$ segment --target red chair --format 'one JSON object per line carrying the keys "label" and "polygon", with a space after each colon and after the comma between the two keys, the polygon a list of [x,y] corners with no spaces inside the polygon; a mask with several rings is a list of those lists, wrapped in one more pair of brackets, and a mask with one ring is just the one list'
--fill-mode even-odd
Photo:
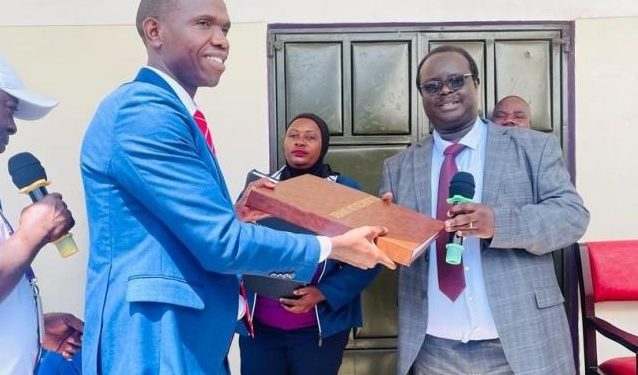
{"label": "red chair", "polygon": [[[586,374],[629,375],[637,375],[638,359],[638,336],[624,331],[595,315],[595,303],[606,301],[638,301],[638,239],[629,241],[615,241],[593,242],[582,244],[577,255],[579,265],[579,285],[581,297],[581,307],[583,327],[584,357]],[[596,331],[633,352],[635,356],[619,357],[608,360],[599,365],[597,360]],[[638,319],[638,311],[635,318]]]}

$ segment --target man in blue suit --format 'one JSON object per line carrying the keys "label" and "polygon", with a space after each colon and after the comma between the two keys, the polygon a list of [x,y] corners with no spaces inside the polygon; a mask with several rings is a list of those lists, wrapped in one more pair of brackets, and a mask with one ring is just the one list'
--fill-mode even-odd
{"label": "man in blue suit", "polygon": [[[138,10],[137,27],[147,49],[148,66],[142,68],[134,81],[123,85],[103,101],[86,132],[81,153],[81,165],[89,219],[90,249],[85,311],[86,325],[83,350],[83,372],[90,374],[229,374],[226,356],[238,318],[244,311],[238,307],[239,282],[236,274],[290,273],[296,280],[309,281],[318,263],[328,256],[366,269],[382,262],[393,269],[394,265],[371,241],[385,230],[378,227],[363,227],[333,238],[288,234],[242,222],[237,217],[207,133],[204,119],[193,100],[199,86],[216,86],[224,70],[229,47],[226,35],[231,25],[223,0],[142,0]],[[238,209],[244,219],[259,216],[240,202]]]}

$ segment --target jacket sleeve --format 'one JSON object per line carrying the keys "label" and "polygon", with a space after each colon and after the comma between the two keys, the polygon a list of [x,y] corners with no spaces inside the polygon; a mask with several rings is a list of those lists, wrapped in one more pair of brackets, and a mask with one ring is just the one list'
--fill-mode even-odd
{"label": "jacket sleeve", "polygon": [[584,207],[582,199],[576,191],[565,168],[560,147],[556,138],[552,136],[547,136],[540,149],[540,153],[535,162],[527,160],[528,171],[532,185],[533,202],[519,206],[513,205],[493,207],[495,222],[495,231],[489,247],[506,249],[513,248],[524,249],[532,254],[541,255],[572,244],[577,241],[584,233],[589,222],[589,211]]}
{"label": "jacket sleeve", "polygon": [[[284,269],[293,273],[296,280],[308,281],[312,276],[319,258],[319,243],[312,235],[293,235],[242,222],[236,218],[233,205],[228,195],[222,175],[216,163],[206,163],[196,142],[190,117],[177,106],[151,98],[138,98],[146,108],[141,112],[134,104],[121,108],[116,122],[110,172],[128,193],[137,200],[153,215],[165,224],[199,261],[203,268],[213,272],[230,274],[243,273],[261,274]],[[152,106],[157,110],[145,110]]]}
{"label": "jacket sleeve", "polygon": [[334,311],[349,303],[363,291],[374,279],[383,266],[378,265],[374,268],[369,270],[361,270],[346,264],[338,264],[339,270],[321,280],[317,285],[318,289],[322,292],[327,302]]}

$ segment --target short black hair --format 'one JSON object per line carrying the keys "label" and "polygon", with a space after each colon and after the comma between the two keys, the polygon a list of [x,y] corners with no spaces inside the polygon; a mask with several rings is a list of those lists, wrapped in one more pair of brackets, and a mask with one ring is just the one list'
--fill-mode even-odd
{"label": "short black hair", "polygon": [[160,18],[165,15],[166,10],[170,4],[176,0],[141,0],[138,9],[136,17],[136,26],[139,36],[145,41],[143,26],[144,21],[148,18],[152,17],[156,18]]}
{"label": "short black hair", "polygon": [[477,65],[475,61],[469,53],[464,49],[460,47],[452,45],[443,45],[433,49],[422,59],[418,65],[416,75],[416,82],[417,90],[419,90],[420,82],[420,71],[423,65],[427,59],[436,54],[448,52],[454,52],[459,54],[463,56],[467,61],[469,65],[470,72],[473,76],[473,78],[476,82],[480,82],[478,69]]}

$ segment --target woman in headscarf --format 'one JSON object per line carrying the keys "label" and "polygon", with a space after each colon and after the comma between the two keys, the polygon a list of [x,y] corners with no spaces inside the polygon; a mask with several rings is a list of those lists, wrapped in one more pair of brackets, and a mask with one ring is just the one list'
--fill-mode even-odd
{"label": "woman in headscarf", "polygon": [[[372,281],[379,271],[379,267],[365,271],[330,259],[319,264],[311,283],[295,290],[292,298],[272,299],[249,292],[248,298],[255,326],[255,337],[240,336],[241,375],[336,375],[342,362],[342,356],[352,328],[362,326],[360,294]],[[288,124],[283,144],[286,165],[270,176],[276,179],[284,180],[305,174],[311,174],[358,189],[360,185],[355,181],[334,171],[323,161],[329,147],[329,130],[325,121],[315,114],[304,113],[297,116]]]}

